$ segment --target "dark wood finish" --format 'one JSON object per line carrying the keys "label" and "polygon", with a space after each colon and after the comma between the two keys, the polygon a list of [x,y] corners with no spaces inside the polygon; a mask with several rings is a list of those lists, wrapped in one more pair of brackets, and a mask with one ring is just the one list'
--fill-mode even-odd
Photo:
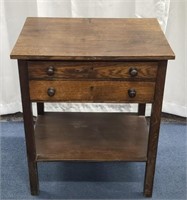
{"label": "dark wood finish", "polygon": [[[11,54],[11,58],[18,59],[23,109],[25,133],[30,180],[31,194],[38,194],[37,161],[60,161],[64,160],[91,161],[146,161],[146,168],[144,186],[144,195],[150,198],[152,194],[160,124],[160,120],[167,60],[175,57],[156,19],[114,19],[42,18],[27,18],[22,31]],[[62,102],[117,102],[138,103],[138,111],[137,115],[118,113],[44,113],[44,102]],[[149,132],[145,118],[145,103],[152,103],[152,109]],[[35,129],[33,124],[31,102],[37,102],[38,116]]]}
{"label": "dark wood finish", "polygon": [[138,115],[145,115],[146,105],[146,104],[139,103],[138,106]]}
{"label": "dark wood finish", "polygon": [[165,77],[167,65],[167,61],[164,61],[159,63],[159,67],[158,69],[156,82],[155,91],[155,97],[154,101],[152,105],[152,112],[150,122],[149,140],[148,147],[148,151],[147,153],[148,159],[146,163],[146,169],[144,187],[144,195],[148,197],[152,196],[153,185],[155,169],[157,152],[159,133],[160,123],[161,117],[161,113],[163,96],[165,80]]}
{"label": "dark wood finish", "polygon": [[11,54],[11,58],[18,59],[29,59],[62,60],[122,60],[120,61],[128,60],[155,60],[174,59],[175,56],[168,43],[163,33],[157,20],[152,18],[153,19],[126,19],[128,18],[120,19],[110,19],[106,18],[101,19],[95,18],[91,19],[65,18],[34,18],[28,17],[25,23],[22,31]]}
{"label": "dark wood finish", "polygon": [[38,102],[37,105],[37,111],[38,115],[43,115],[44,113],[44,103],[42,103]]}
{"label": "dark wood finish", "polygon": [[[134,102],[153,102],[154,97],[154,93],[155,83],[153,82],[132,82],[114,81],[116,82],[108,81],[30,81],[30,96],[32,101],[44,101],[53,102],[57,101],[80,102]],[[136,90],[136,95],[134,98],[130,98],[128,90],[132,89]],[[55,90],[55,95],[49,95],[49,89]]]}
{"label": "dark wood finish", "polygon": [[144,117],[134,116],[127,116],[123,113],[45,113],[45,115],[38,117],[35,130],[37,158],[38,161],[59,161],[63,160],[96,161],[147,161],[147,153],[148,131],[147,123]]}
{"label": "dark wood finish", "polygon": [[38,186],[39,188],[38,177],[37,169],[36,154],[35,144],[34,131],[33,120],[31,103],[30,100],[29,89],[28,74],[27,63],[26,61],[18,60],[19,72],[20,82],[22,99],[23,115],[24,120],[24,124],[26,143],[27,153],[29,172],[30,182],[31,194],[33,195],[37,195],[38,193]]}
{"label": "dark wood finish", "polygon": [[[48,62],[40,61],[33,61],[28,63],[29,79],[34,80],[57,80],[61,79],[68,80],[70,79],[75,80],[97,79],[98,80],[111,80],[109,79],[116,80],[124,80],[137,81],[142,80],[151,81],[155,81],[156,77],[158,62],[64,62],[66,61],[61,62],[47,61]],[[137,70],[137,75],[133,77],[131,72],[132,68]],[[48,73],[50,69],[50,74]]]}

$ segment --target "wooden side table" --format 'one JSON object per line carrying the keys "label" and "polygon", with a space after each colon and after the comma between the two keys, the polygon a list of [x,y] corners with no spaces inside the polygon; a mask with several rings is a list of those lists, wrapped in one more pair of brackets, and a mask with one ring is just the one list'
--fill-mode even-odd
{"label": "wooden side table", "polygon": [[[11,54],[11,59],[18,59],[20,80],[28,161],[31,191],[32,195],[38,195],[38,179],[37,162],[44,161],[68,161],[72,160],[85,161],[146,161],[146,168],[144,186],[144,195],[150,198],[152,194],[159,132],[161,111],[167,62],[168,59],[174,59],[175,57],[156,19],[99,19],[41,18],[27,18],[20,35]],[[44,102],[115,102],[138,103],[138,110],[137,114],[117,113],[57,113],[44,111]],[[152,103],[152,111],[149,128],[145,119],[145,111],[146,103]],[[34,128],[31,102],[37,102],[38,115],[35,128]]]}

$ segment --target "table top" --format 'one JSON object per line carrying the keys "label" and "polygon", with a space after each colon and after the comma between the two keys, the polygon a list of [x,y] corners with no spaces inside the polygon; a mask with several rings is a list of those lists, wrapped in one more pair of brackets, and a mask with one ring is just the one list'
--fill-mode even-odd
{"label": "table top", "polygon": [[131,60],[163,60],[174,59],[175,56],[164,35],[157,20],[153,18],[146,18],[142,19],[138,18],[85,18],[48,18],[31,17],[27,18],[23,28],[10,56],[13,59],[20,59],[33,60],[37,59],[46,60],[116,60],[120,61]]}

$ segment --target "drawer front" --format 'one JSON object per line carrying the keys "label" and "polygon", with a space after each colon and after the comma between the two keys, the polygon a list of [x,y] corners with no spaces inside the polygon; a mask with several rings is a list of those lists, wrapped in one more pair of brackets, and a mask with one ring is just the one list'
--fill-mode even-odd
{"label": "drawer front", "polygon": [[57,80],[61,79],[62,80],[69,79],[73,80],[88,79],[88,80],[95,79],[99,80],[116,79],[121,80],[119,79],[132,80],[130,81],[144,79],[148,81],[154,81],[156,77],[157,69],[157,62],[66,62],[58,61],[60,62],[49,61],[43,62],[45,61],[29,61],[28,64],[29,76],[30,80],[38,79],[39,80]]}
{"label": "drawer front", "polygon": [[154,94],[155,82],[134,82],[112,81],[45,81],[31,80],[29,84],[30,88],[30,95],[31,101],[44,101],[53,102],[57,101],[80,102],[144,102],[149,103],[153,102]]}

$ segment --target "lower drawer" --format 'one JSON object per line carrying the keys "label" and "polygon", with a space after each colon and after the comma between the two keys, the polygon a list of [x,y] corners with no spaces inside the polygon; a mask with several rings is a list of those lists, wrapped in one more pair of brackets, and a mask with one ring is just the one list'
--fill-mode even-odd
{"label": "lower drawer", "polygon": [[31,101],[42,101],[55,102],[59,101],[78,102],[141,102],[145,102],[149,103],[153,102],[154,94],[155,82],[134,82],[112,81],[41,81],[31,80],[29,84],[30,88],[30,95]]}

